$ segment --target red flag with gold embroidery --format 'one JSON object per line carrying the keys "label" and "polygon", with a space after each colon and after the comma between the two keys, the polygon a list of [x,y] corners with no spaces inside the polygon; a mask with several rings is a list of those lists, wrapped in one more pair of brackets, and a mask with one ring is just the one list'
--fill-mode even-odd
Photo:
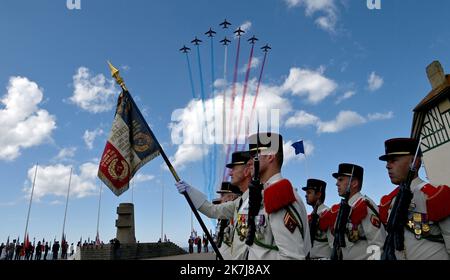
{"label": "red flag with gold embroidery", "polygon": [[145,164],[160,154],[158,142],[128,91],[124,89],[119,97],[114,120],[110,134],[108,139],[100,162],[98,174],[99,178],[118,196],[124,192],[129,188],[129,182],[136,172]]}

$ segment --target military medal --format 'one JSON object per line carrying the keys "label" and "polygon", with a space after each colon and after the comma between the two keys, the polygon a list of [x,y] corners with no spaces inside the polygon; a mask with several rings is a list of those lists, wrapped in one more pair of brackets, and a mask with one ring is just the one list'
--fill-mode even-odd
{"label": "military medal", "polygon": [[424,233],[428,233],[430,231],[430,227],[429,224],[423,224],[422,226],[422,230]]}
{"label": "military medal", "polygon": [[413,216],[414,227],[414,231],[416,239],[420,239],[421,238],[422,230],[421,223],[422,225],[422,214],[420,213],[414,213]]}

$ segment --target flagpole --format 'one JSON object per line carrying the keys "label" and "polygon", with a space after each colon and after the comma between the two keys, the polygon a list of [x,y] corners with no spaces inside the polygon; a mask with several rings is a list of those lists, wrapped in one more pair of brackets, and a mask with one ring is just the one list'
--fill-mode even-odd
{"label": "flagpole", "polygon": [[305,179],[309,179],[310,177],[309,178],[308,166],[307,162],[306,149],[305,150],[304,156],[305,160],[305,169],[307,178]]}
{"label": "flagpole", "polygon": [[100,215],[101,201],[102,189],[103,183],[102,185],[100,181],[99,201],[98,205],[98,209],[97,226],[97,236],[99,240],[99,223]]}
{"label": "flagpole", "polygon": [[[31,192],[29,205],[27,217],[25,231],[24,238],[26,238],[28,228],[30,213],[32,202],[35,186],[36,179],[37,175],[38,163],[36,163],[35,172],[32,186],[32,190]],[[19,243],[19,239],[17,242]],[[26,247],[26,244],[25,245]]]}
{"label": "flagpole", "polygon": [[162,188],[162,195],[161,200],[162,198],[161,205],[161,241],[163,241],[163,225],[164,221],[163,223],[164,217],[164,183],[161,184]]}
{"label": "flagpole", "polygon": [[131,202],[134,203],[134,191],[135,181],[133,177],[132,181],[131,190]]}
{"label": "flagpole", "polygon": [[[207,237],[217,256],[218,260],[223,260],[223,258],[207,228],[193,203],[187,192],[183,192],[183,194],[188,203]],[[154,135],[151,129],[148,129],[150,136],[154,139],[160,153],[162,157],[174,178],[177,182],[182,181],[181,180],[174,168],[157,139]],[[114,67],[110,62],[108,62],[111,72],[112,76],[121,87],[124,91],[128,91],[123,80],[119,74],[119,70]]]}
{"label": "flagpole", "polygon": [[65,227],[67,211],[69,198],[70,192],[71,181],[72,173],[72,168],[71,166],[70,172],[68,188],[66,199],[66,203],[65,210],[64,219],[63,223],[62,236],[61,246],[63,246],[63,240],[65,239],[64,237]]}

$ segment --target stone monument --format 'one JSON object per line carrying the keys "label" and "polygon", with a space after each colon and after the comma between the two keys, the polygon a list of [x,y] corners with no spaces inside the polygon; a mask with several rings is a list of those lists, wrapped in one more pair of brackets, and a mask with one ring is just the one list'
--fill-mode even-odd
{"label": "stone monument", "polygon": [[135,233],[134,212],[134,205],[131,203],[121,203],[117,209],[118,218],[116,221],[116,226],[117,230],[116,237],[120,242],[122,244],[126,243],[128,244],[132,244],[136,243]]}

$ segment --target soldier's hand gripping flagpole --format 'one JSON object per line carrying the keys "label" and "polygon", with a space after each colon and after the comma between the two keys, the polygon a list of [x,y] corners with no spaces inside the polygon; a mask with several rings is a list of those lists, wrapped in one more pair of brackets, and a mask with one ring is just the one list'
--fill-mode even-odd
{"label": "soldier's hand gripping flagpole", "polygon": [[[138,143],[138,150],[143,158],[138,154],[127,160],[126,158],[120,158],[120,153],[113,144],[108,142],[103,155],[99,170],[99,176],[113,191],[117,196],[127,189],[129,180],[139,168],[159,154],[161,155],[174,178],[177,182],[181,181],[173,166],[150,128],[135,105],[127,89],[123,80],[119,74],[119,70],[115,68],[112,64],[108,62],[112,76],[121,87],[123,92],[122,98],[129,98],[129,103],[122,104],[120,98],[116,114],[120,113],[125,114],[134,121],[136,116],[141,122],[136,126],[145,126],[137,129],[136,135],[131,136],[138,137],[140,142],[146,142],[146,144]],[[183,193],[192,211],[197,219],[219,260],[224,260],[216,245],[187,192]],[[135,116],[131,111],[135,106]],[[134,122],[130,129],[135,129]],[[109,173],[105,176],[105,170]],[[134,147],[135,143],[129,145]],[[114,185],[119,183],[119,187]]]}

